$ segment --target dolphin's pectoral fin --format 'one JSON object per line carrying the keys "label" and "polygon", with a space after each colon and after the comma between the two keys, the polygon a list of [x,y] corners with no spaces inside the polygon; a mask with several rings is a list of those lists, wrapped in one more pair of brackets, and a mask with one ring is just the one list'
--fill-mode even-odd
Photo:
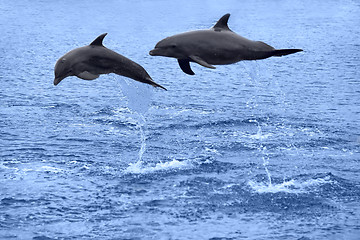
{"label": "dolphin's pectoral fin", "polygon": [[189,60],[183,59],[178,59],[178,62],[180,67],[184,73],[191,75],[195,75],[195,74],[192,70],[190,66]]}
{"label": "dolphin's pectoral fin", "polygon": [[90,73],[91,72],[85,71],[83,72],[82,72],[78,74],[77,73],[77,77],[78,77],[84,80],[93,80],[99,77],[99,75]]}
{"label": "dolphin's pectoral fin", "polygon": [[199,57],[197,56],[191,55],[193,56],[189,56],[191,60],[192,60],[197,63],[203,66],[208,68],[215,69],[215,67],[205,61]]}

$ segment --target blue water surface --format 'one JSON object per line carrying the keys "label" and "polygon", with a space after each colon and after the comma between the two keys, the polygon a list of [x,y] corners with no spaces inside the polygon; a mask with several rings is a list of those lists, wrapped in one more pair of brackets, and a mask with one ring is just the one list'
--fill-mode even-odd
{"label": "blue water surface", "polygon": [[[282,239],[287,240],[360,239],[360,42],[360,2],[353,0],[215,1],[186,0],[88,1],[14,1],[0,0],[0,239],[217,239]],[[180,69],[175,59],[149,56],[148,52],[163,38],[180,32],[210,28],[224,13],[231,13],[229,27],[246,38],[263,41],[277,48],[303,48],[304,52],[278,58],[244,62],[208,69],[196,64],[191,64],[196,76],[185,75]],[[141,64],[155,81],[169,90],[165,91],[113,74],[104,75],[92,82],[70,77],[55,87],[53,83],[55,61],[68,51],[88,44],[99,35],[106,32],[105,46]]]}

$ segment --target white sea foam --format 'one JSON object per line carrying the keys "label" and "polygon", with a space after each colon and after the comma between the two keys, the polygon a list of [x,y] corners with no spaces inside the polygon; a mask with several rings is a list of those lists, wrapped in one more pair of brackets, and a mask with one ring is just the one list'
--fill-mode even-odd
{"label": "white sea foam", "polygon": [[205,147],[205,151],[212,154],[221,155],[215,148],[211,148]]}
{"label": "white sea foam", "polygon": [[65,171],[63,169],[49,166],[41,166],[41,167],[33,169],[29,168],[25,168],[21,170],[24,172],[33,172],[31,171],[40,172],[44,172],[61,173]]}
{"label": "white sea foam", "polygon": [[137,161],[136,163],[130,163],[128,167],[124,170],[125,173],[142,174],[146,174],[155,172],[160,171],[178,170],[183,169],[187,169],[192,167],[192,163],[189,161],[179,161],[175,159],[169,162],[160,162],[154,165],[155,166],[150,166],[141,161]]}
{"label": "white sea foam", "polygon": [[328,184],[328,183],[332,184],[335,182],[331,180],[330,179],[329,175],[328,177],[314,179],[310,179],[305,181],[300,181],[292,179],[292,180],[281,182],[283,183],[277,184],[272,184],[261,182],[249,181],[248,183],[250,187],[254,190],[259,193],[276,193],[281,192],[294,193],[298,194],[299,193],[305,193],[311,191],[324,184]]}
{"label": "white sea foam", "polygon": [[64,171],[63,169],[49,166],[43,166],[36,171],[44,172],[48,172],[59,173],[65,172]]}
{"label": "white sea foam", "polygon": [[260,132],[257,133],[252,135],[249,135],[249,138],[257,140],[262,140],[267,139],[267,138],[272,136],[274,134],[270,133],[264,134]]}

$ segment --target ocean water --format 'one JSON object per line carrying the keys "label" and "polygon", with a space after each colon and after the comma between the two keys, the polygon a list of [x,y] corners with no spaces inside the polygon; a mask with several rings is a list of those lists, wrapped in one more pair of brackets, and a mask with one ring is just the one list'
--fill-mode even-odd
{"label": "ocean water", "polygon": [[[360,239],[360,27],[360,2],[355,0],[293,1],[166,1],[162,0],[114,1],[0,1],[0,239],[29,239],[40,240],[63,239],[280,239],[289,240]],[[284,57],[245,62],[209,69],[192,63],[195,76],[184,75],[174,59],[149,56],[149,52],[159,40],[174,34],[191,30],[210,28],[224,13],[232,13],[228,24],[232,30],[247,38],[263,41],[277,48],[303,48],[303,52]],[[73,77],[67,78],[55,87],[53,69],[58,58],[72,49],[86,45],[104,32],[108,33],[104,41],[105,46],[141,64],[155,81],[169,90],[163,91],[114,74],[104,75],[93,81],[86,81]]]}

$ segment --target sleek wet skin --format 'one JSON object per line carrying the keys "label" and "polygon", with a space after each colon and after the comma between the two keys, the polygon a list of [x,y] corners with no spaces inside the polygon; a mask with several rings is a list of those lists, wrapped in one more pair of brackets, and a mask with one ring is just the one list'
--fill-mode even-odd
{"label": "sleek wet skin", "polygon": [[162,56],[176,58],[182,70],[189,75],[194,75],[195,73],[191,70],[189,62],[195,62],[207,68],[216,68],[212,65],[223,65],[235,63],[244,60],[253,60],[264,59],[273,56],[282,56],[302,51],[302,49],[282,49],[278,50],[260,41],[254,41],[244,38],[230,30],[227,24],[230,14],[225,14],[211,29],[205,30],[200,30],[187,32],[168,37],[157,43],[154,49],[149,52],[150,55],[155,56]]}
{"label": "sleek wet skin", "polygon": [[71,76],[76,76],[85,80],[93,80],[99,77],[100,74],[106,74],[113,73],[130,78],[143,83],[149,84],[155,87],[159,87],[166,90],[164,87],[154,82],[143,67],[131,60],[103,46],[102,41],[107,34],[105,33],[98,37],[89,45],[75,49],[67,53],[58,60],[55,66],[55,74],[54,85],[58,84],[65,78]]}

